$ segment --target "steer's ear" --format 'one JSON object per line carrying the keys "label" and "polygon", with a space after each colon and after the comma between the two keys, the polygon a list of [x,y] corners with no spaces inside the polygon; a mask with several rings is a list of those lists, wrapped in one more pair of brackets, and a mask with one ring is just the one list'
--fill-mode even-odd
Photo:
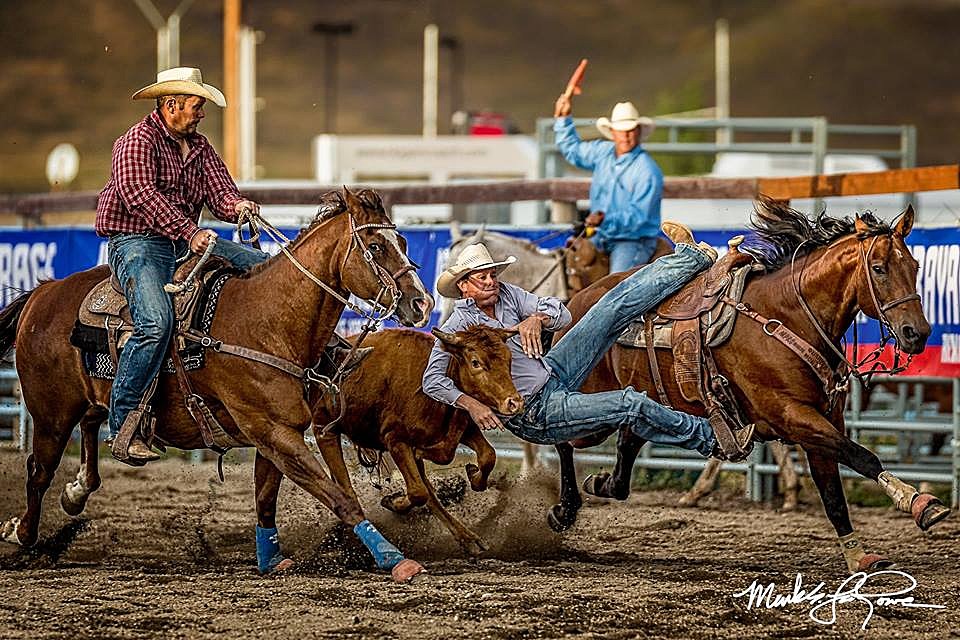
{"label": "steer's ear", "polygon": [[463,341],[459,334],[444,332],[437,328],[432,328],[431,333],[446,347],[450,347],[455,348],[461,346]]}
{"label": "steer's ear", "polygon": [[494,330],[500,338],[500,339],[505,341],[511,337],[519,333],[519,329],[514,328],[512,329],[494,329]]}
{"label": "steer's ear", "polygon": [[894,227],[894,234],[901,238],[905,238],[911,231],[914,223],[915,213],[912,204],[907,206],[906,210],[901,215]]}

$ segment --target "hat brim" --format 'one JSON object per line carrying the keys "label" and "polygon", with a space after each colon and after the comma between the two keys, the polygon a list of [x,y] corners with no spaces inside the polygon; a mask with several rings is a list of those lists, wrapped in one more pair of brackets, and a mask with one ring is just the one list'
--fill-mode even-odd
{"label": "hat brim", "polygon": [[498,275],[508,266],[516,262],[516,256],[508,256],[504,261],[488,263],[481,265],[457,268],[453,267],[444,270],[439,277],[437,283],[437,292],[441,295],[448,298],[455,299],[460,297],[461,293],[457,285],[459,281],[473,272],[492,268],[496,267]]}
{"label": "hat brim", "polygon": [[133,100],[156,98],[171,95],[181,94],[199,96],[211,101],[219,107],[226,107],[225,95],[218,89],[211,85],[182,80],[169,80],[148,85],[131,95]]}
{"label": "hat brim", "polygon": [[605,138],[613,140],[612,130],[628,131],[641,126],[640,141],[647,139],[652,134],[655,129],[655,124],[653,120],[647,117],[641,117],[637,119],[625,120],[612,122],[606,117],[599,117],[596,122],[596,127]]}

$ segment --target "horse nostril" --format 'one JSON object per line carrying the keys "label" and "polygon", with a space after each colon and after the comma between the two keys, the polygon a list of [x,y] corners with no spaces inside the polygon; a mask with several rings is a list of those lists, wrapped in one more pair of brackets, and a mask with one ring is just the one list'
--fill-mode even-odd
{"label": "horse nostril", "polygon": [[428,298],[422,297],[418,297],[412,301],[414,308],[419,311],[422,315],[426,316],[429,312],[432,307],[432,301]]}
{"label": "horse nostril", "polygon": [[918,333],[912,325],[904,325],[901,330],[903,336],[906,341],[912,342],[916,341],[919,337]]}

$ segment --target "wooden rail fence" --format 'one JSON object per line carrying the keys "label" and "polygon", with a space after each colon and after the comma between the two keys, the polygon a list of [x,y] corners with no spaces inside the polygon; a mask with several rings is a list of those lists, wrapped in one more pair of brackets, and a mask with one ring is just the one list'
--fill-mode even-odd
{"label": "wooden rail fence", "polygon": [[[960,165],[945,165],[875,172],[804,176],[783,178],[666,178],[663,197],[681,199],[753,199],[762,194],[783,200],[839,196],[919,192],[960,188]],[[375,187],[388,206],[403,204],[462,204],[546,200],[569,202],[588,197],[590,179],[564,179],[518,180],[453,184],[414,184]],[[89,211],[96,209],[97,191],[67,193],[17,194],[0,194],[0,213],[16,213],[27,223],[37,223],[43,213]],[[295,188],[262,187],[243,189],[245,196],[262,204],[309,205],[318,202],[322,194],[337,187],[312,186]]]}

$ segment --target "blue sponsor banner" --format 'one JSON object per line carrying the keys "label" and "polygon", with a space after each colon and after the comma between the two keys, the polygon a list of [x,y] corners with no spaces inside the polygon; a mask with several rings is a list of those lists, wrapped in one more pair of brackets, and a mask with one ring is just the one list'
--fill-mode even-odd
{"label": "blue sponsor banner", "polygon": [[[953,376],[960,375],[960,228],[916,229],[908,238],[908,247],[919,263],[918,289],[926,315],[933,329],[922,372]],[[5,306],[21,291],[33,288],[39,280],[64,277],[106,262],[106,241],[88,228],[50,228],[32,230],[0,229],[0,306]],[[426,286],[433,290],[450,242],[450,232],[442,226],[400,228],[407,241],[409,258],[421,266],[419,273]],[[721,249],[738,231],[697,230],[697,237]],[[533,241],[549,236],[552,230],[540,228],[507,229],[496,230],[521,238]],[[861,339],[865,343],[877,342],[878,326],[872,321],[861,324]],[[359,329],[360,318],[347,311],[341,322],[341,330],[350,333]],[[550,237],[539,246],[547,249],[562,246],[568,235]],[[278,250],[275,244],[265,243],[263,248],[272,254]],[[298,233],[297,229],[285,229],[283,233],[292,238]],[[222,236],[231,237],[232,229],[217,229]]]}

